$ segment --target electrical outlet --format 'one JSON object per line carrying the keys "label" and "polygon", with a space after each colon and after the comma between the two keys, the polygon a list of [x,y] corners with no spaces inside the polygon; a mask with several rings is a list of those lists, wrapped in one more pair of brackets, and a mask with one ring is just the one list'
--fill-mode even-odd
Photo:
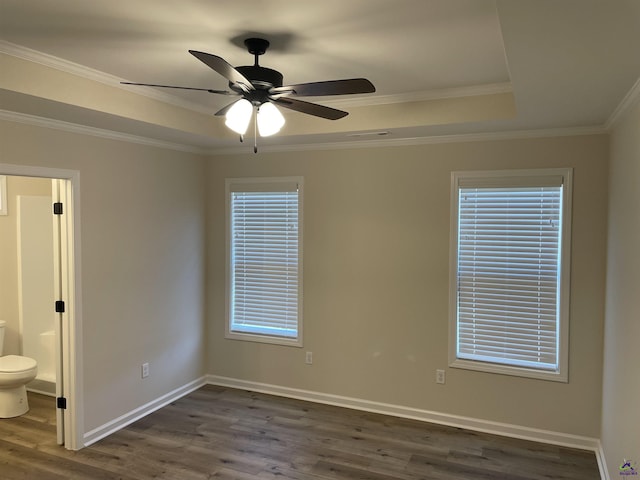
{"label": "electrical outlet", "polygon": [[149,363],[143,363],[142,366],[141,370],[142,372],[142,378],[144,378],[148,377],[150,372],[149,369]]}
{"label": "electrical outlet", "polygon": [[445,370],[439,369],[437,369],[436,372],[436,383],[441,384],[445,384],[446,377],[445,374]]}
{"label": "electrical outlet", "polygon": [[309,365],[311,365],[313,362],[313,357],[312,352],[306,352],[305,363]]}

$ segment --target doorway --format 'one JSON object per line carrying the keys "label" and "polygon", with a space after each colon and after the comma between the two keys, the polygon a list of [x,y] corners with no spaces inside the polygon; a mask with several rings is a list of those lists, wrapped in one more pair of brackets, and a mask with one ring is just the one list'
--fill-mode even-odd
{"label": "doorway", "polygon": [[[8,353],[17,353],[37,358],[41,375],[26,388],[55,396],[57,436],[57,443],[75,451],[83,447],[81,377],[79,369],[81,365],[79,291],[79,173],[75,171],[37,167],[28,167],[0,164],[0,175],[6,175],[8,185],[14,179],[32,180],[49,184],[50,195],[21,195],[12,206],[10,200],[4,204],[10,209],[14,208],[20,219],[17,223],[17,256],[19,303],[19,336],[9,347],[15,350],[19,340],[18,351]],[[37,239],[38,235],[46,235],[50,232],[49,248],[42,249],[42,239]],[[35,302],[26,298],[34,294],[55,299]],[[30,260],[40,261],[41,266],[32,267]],[[37,256],[44,250],[48,250],[46,258]],[[39,272],[48,281],[37,281]],[[50,261],[54,264],[44,269],[40,267]]]}

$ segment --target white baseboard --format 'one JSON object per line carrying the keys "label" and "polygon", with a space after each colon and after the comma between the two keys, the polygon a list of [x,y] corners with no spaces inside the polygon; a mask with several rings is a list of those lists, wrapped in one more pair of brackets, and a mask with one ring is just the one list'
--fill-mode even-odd
{"label": "white baseboard", "polygon": [[207,384],[229,387],[324,404],[405,418],[492,434],[591,451],[595,453],[602,480],[610,480],[602,446],[599,439],[522,426],[466,417],[361,399],[249,381],[214,375],[206,375],[172,391],[107,423],[84,434],[83,439],[83,446],[88,446]]}
{"label": "white baseboard", "polygon": [[84,447],[88,446],[113,433],[159,409],[180,398],[204,386],[207,382],[205,377],[201,377],[158,398],[127,413],[111,421],[84,434],[83,439]]}
{"label": "white baseboard", "polygon": [[600,466],[605,457],[598,454],[601,449],[599,440],[594,438],[490,421],[407,407],[323,393],[254,382],[213,375],[206,375],[206,383],[216,385],[229,387],[326,404],[358,410],[395,416],[493,434],[591,451],[595,452]]}

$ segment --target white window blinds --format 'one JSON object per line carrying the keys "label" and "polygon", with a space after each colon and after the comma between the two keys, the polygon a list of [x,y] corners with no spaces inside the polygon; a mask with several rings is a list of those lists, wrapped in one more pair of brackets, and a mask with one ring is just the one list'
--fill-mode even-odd
{"label": "white window blinds", "polygon": [[297,339],[299,334],[300,227],[299,186],[298,182],[266,182],[229,184],[230,206],[230,316],[229,329],[231,333],[240,333]]}
{"label": "white window blinds", "polygon": [[456,288],[455,297],[456,359],[467,360],[554,372],[560,369],[560,346],[562,306],[563,199],[563,176],[522,177],[489,178],[460,178],[457,184]]}

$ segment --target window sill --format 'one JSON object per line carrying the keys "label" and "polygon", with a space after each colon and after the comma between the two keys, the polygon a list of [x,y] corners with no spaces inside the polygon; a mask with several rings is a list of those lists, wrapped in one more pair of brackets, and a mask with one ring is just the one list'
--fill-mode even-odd
{"label": "window sill", "polygon": [[535,369],[481,362],[469,360],[456,359],[449,364],[450,367],[483,372],[529,378],[541,380],[552,381],[564,383],[568,383],[568,378],[567,374],[559,371],[555,371],[535,370]]}
{"label": "window sill", "polygon": [[232,332],[228,332],[224,335],[226,339],[271,344],[295,347],[302,347],[303,345],[301,338],[290,338],[248,333]]}

